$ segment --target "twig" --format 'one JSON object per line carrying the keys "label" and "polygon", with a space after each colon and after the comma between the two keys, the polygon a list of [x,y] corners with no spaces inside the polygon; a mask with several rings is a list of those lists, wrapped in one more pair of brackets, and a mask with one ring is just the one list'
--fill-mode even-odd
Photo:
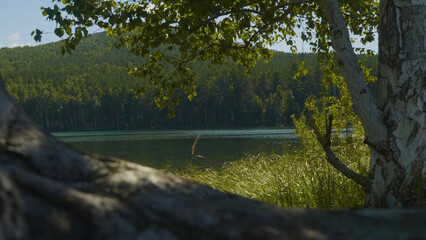
{"label": "twig", "polygon": [[309,123],[323,148],[326,153],[326,158],[327,162],[344,175],[350,179],[354,180],[355,182],[359,184],[366,190],[368,186],[368,178],[365,177],[354,171],[340,161],[340,159],[336,156],[335,152],[331,148],[331,138],[332,122],[333,120],[332,115],[329,115],[328,119],[326,122],[326,131],[325,135],[322,135],[319,130],[312,116],[309,118]]}

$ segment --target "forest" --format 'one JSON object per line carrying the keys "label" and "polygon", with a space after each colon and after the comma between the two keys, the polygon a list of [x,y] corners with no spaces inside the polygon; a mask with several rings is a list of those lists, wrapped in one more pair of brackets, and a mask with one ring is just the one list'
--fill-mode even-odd
{"label": "forest", "polygon": [[[425,115],[424,87],[426,58],[425,37],[426,23],[426,6],[423,1],[377,0],[353,1],[325,0],[227,1],[61,0],[54,0],[55,6],[41,8],[42,14],[56,25],[53,33],[64,41],[47,45],[0,50],[0,239],[87,239],[100,240],[155,239],[408,239],[425,239],[426,207],[426,167],[424,155]],[[81,151],[55,137],[50,131],[71,131],[119,129],[280,127],[291,125],[290,116],[303,148],[293,153],[249,156],[218,168],[199,168],[191,161],[202,156],[195,151],[198,136],[192,145],[191,160],[179,176],[170,171],[155,169],[114,157],[105,157]],[[294,51],[296,37],[300,37],[315,54],[275,53],[265,47],[283,41]],[[378,35],[378,57],[362,57],[356,54],[372,52],[353,43],[357,37],[364,46],[376,40]],[[103,28],[114,40],[113,47],[128,50],[139,58],[107,47],[109,42],[104,33],[89,35],[91,27]],[[46,30],[35,29],[31,35],[39,43]],[[179,48],[173,53],[159,51],[170,48]],[[133,72],[140,76],[136,80],[127,74]],[[181,99],[183,91],[191,101]],[[159,110],[154,107],[164,105],[167,109]],[[20,10],[18,16],[31,14]],[[134,95],[146,91],[143,97]],[[64,56],[58,52],[73,53]]]}
{"label": "forest", "polygon": [[[309,53],[296,54],[277,52],[269,62],[260,61],[248,74],[243,67],[230,61],[221,65],[195,62],[191,66],[196,74],[197,96],[191,101],[184,99],[176,108],[176,117],[168,118],[168,109],[158,109],[153,102],[154,91],[149,89],[145,95],[138,96],[135,91],[147,85],[148,79],[131,77],[127,71],[147,60],[122,50],[111,49],[111,42],[105,32],[90,35],[84,39],[76,50],[71,54],[62,55],[59,50],[62,43],[58,42],[34,47],[0,48],[0,73],[4,78],[7,89],[18,105],[46,130],[51,131],[116,130],[155,129],[231,128],[262,127],[292,127],[291,114],[299,115],[303,113],[305,99],[311,95],[320,96],[336,94],[336,90],[323,84],[322,73],[315,54]],[[377,57],[363,57],[364,64],[372,70],[372,75],[376,75]],[[307,73],[297,76],[299,64],[304,60]]]}

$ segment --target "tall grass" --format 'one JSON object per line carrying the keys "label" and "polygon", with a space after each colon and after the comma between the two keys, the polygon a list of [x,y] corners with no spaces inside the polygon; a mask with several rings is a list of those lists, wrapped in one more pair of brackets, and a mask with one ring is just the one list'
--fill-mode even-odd
{"label": "tall grass", "polygon": [[[270,203],[276,204],[283,207],[300,207],[330,209],[355,208],[363,207],[365,198],[363,190],[359,185],[344,176],[327,163],[323,152],[318,145],[312,143],[309,148],[305,148],[297,153],[284,155],[265,155],[249,156],[242,159],[227,163],[218,169],[202,169],[195,167],[192,163],[185,169],[178,174],[219,190]],[[354,170],[364,175],[368,173],[369,150],[360,140],[352,136],[334,139],[334,149],[336,153],[344,163]]]}

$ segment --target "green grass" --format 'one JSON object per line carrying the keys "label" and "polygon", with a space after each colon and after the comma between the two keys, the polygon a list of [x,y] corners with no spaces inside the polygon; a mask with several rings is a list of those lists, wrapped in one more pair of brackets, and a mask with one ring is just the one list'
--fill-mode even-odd
{"label": "green grass", "polygon": [[[263,155],[251,156],[225,164],[220,169],[203,169],[195,167],[192,163],[178,174],[219,190],[270,203],[276,204],[283,207],[299,207],[329,209],[356,208],[363,207],[365,197],[362,188],[353,181],[345,177],[326,162],[323,151],[316,145],[294,154],[281,156],[277,155]],[[359,141],[351,142],[340,141],[334,148],[341,160],[354,170],[364,175],[368,172],[369,151],[366,146]]]}

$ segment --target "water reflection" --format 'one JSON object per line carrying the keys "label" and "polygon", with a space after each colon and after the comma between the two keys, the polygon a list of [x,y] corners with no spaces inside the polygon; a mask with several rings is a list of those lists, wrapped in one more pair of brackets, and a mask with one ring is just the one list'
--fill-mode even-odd
{"label": "water reflection", "polygon": [[[149,166],[157,168],[165,168],[168,164],[175,168],[179,168],[192,158],[194,165],[216,167],[221,166],[224,162],[231,161],[242,157],[247,154],[272,153],[280,154],[293,151],[298,144],[297,136],[293,134],[291,129],[277,129],[267,130],[200,130],[178,131],[119,131],[85,132],[54,133],[55,136],[81,150],[107,156],[112,156],[140,163]],[[196,146],[194,155],[199,155],[203,157],[193,157],[191,152],[194,141],[199,134],[200,137]]]}

